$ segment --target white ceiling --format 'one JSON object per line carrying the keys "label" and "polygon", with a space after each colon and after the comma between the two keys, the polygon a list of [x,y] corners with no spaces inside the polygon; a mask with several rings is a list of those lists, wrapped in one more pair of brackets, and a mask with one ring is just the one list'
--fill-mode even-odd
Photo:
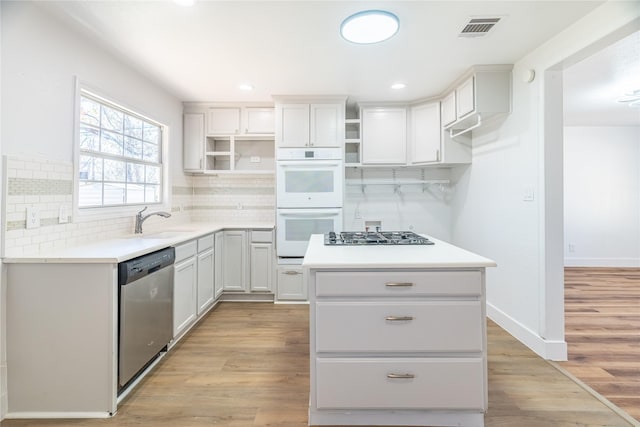
{"label": "white ceiling", "polygon": [[[50,1],[41,3],[85,34],[89,34],[184,101],[271,101],[271,95],[296,95],[347,94],[352,101],[407,101],[439,95],[452,81],[474,64],[496,64],[513,63],[599,5],[603,1],[454,1],[257,1],[199,1],[191,8],[180,7],[171,1]],[[343,19],[357,11],[376,8],[391,11],[400,18],[400,32],[388,41],[372,45],[354,45],[340,38],[339,28]],[[459,33],[469,17],[489,15],[504,18],[486,37],[473,39],[459,38]],[[238,85],[247,82],[256,88],[251,92],[240,92]],[[399,91],[390,89],[391,83],[406,82],[407,88]]]}
{"label": "white ceiling", "polygon": [[566,69],[563,74],[564,98],[564,124],[571,126],[640,126],[640,106],[631,109],[627,104],[618,102],[625,93],[640,89],[640,32],[636,32],[574,65]]}

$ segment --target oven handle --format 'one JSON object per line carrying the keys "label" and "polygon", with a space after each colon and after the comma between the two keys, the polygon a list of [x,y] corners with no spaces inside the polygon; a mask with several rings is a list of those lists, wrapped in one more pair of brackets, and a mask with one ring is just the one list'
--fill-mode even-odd
{"label": "oven handle", "polygon": [[281,213],[283,212],[277,214],[280,216],[297,217],[309,217],[318,218],[331,217],[338,216],[340,212],[328,213]]}
{"label": "oven handle", "polygon": [[282,168],[293,167],[315,168],[328,166],[335,167],[340,167],[342,162],[336,161],[310,160],[306,161],[278,161],[278,166]]}

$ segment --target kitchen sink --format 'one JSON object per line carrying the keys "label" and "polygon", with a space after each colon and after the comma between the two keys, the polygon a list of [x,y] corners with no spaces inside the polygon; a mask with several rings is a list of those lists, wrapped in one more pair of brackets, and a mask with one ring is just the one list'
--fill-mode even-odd
{"label": "kitchen sink", "polygon": [[184,236],[192,232],[193,231],[185,230],[183,231],[166,231],[154,233],[144,234],[135,234],[129,237],[131,238],[146,239],[158,239],[156,240],[169,239]]}

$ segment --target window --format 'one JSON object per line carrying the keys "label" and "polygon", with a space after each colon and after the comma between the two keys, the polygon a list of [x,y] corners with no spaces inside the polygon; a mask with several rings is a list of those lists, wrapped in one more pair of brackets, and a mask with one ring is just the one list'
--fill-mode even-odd
{"label": "window", "polygon": [[110,103],[83,90],[80,94],[78,177],[78,208],[87,208],[144,204],[159,204],[163,202],[162,175],[163,171],[162,158],[162,126],[148,119]]}

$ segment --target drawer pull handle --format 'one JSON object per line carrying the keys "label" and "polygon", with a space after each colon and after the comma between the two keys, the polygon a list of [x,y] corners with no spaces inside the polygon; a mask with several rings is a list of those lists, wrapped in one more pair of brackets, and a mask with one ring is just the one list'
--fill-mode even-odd
{"label": "drawer pull handle", "polygon": [[411,379],[415,378],[415,375],[413,374],[399,374],[389,373],[391,374],[387,374],[387,378],[392,379]]}
{"label": "drawer pull handle", "polygon": [[302,274],[302,272],[294,271],[285,271],[284,274],[289,275],[297,275]]}
{"label": "drawer pull handle", "polygon": [[385,320],[390,321],[409,321],[414,320],[414,317],[412,316],[387,316],[385,319]]}
{"label": "drawer pull handle", "polygon": [[414,284],[410,282],[388,282],[384,284],[386,285],[384,286],[391,287],[410,287],[414,286]]}

